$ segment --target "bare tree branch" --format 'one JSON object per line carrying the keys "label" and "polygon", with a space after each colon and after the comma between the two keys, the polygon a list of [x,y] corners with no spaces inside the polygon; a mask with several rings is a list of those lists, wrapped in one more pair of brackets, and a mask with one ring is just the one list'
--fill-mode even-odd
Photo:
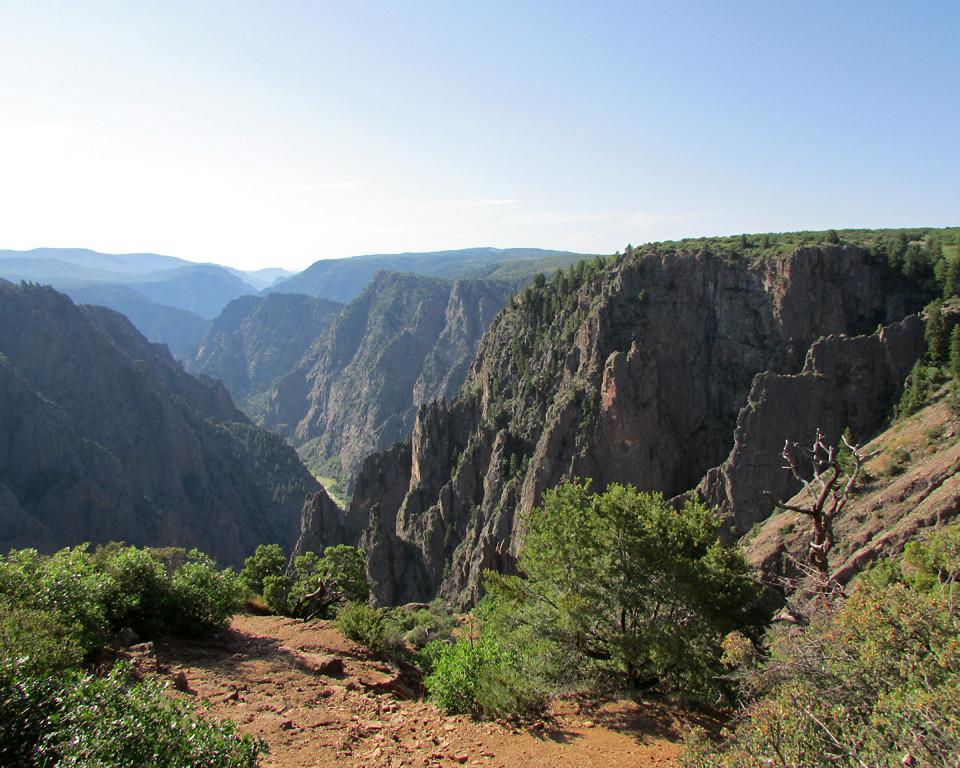
{"label": "bare tree branch", "polygon": [[798,443],[786,440],[781,454],[786,463],[785,467],[804,488],[809,500],[806,505],[789,504],[778,500],[773,501],[777,508],[801,514],[811,519],[811,537],[808,545],[807,560],[815,571],[821,596],[827,600],[834,587],[829,568],[829,553],[834,543],[833,522],[849,501],[863,465],[864,455],[860,446],[850,442],[844,435],[842,439],[851,456],[852,466],[847,473],[842,465],[840,452],[836,446],[827,444],[822,431],[818,429],[811,447],[801,447]]}

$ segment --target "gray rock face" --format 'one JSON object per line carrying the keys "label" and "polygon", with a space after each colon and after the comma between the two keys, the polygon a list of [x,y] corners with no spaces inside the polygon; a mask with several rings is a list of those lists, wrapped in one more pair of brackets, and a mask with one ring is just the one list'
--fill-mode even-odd
{"label": "gray rock face", "polygon": [[[731,453],[736,423],[757,373],[792,374],[800,371],[811,344],[822,335],[863,333],[904,316],[905,302],[885,291],[885,261],[853,246],[805,247],[763,262],[736,260],[706,251],[635,249],[606,265],[572,271],[514,297],[484,337],[459,396],[449,405],[433,404],[419,408],[410,443],[410,468],[405,495],[396,510],[355,499],[350,515],[374,520],[375,533],[366,537],[376,599],[391,603],[425,600],[437,594],[468,604],[481,594],[480,578],[484,567],[508,570],[515,564],[525,513],[538,503],[544,490],[571,476],[589,476],[598,490],[613,482],[626,482],[671,496],[691,488]],[[826,342],[815,351],[812,365],[825,364],[833,349]],[[858,419],[855,406],[848,406],[842,418]],[[401,481],[399,468],[391,478],[391,494]],[[844,392],[840,382],[829,392]],[[899,365],[889,364],[891,378]],[[369,481],[361,470],[358,483]]]}
{"label": "gray rock face", "polygon": [[710,470],[694,491],[709,504],[718,508],[727,520],[732,535],[740,536],[773,513],[774,501],[767,493],[780,500],[790,498],[801,488],[789,472],[783,469],[780,454],[786,439],[809,445],[820,428],[829,442],[836,443],[847,426],[856,440],[861,441],[880,428],[900,392],[903,381],[915,361],[925,353],[924,324],[918,315],[912,315],[869,336],[831,336],[814,343],[807,354],[803,370],[795,375],[764,372],[756,377],[747,400],[738,417],[732,451],[722,465]]}
{"label": "gray rock face", "polygon": [[200,547],[225,563],[238,563],[261,542],[277,542],[289,547],[294,540],[304,497],[320,488],[282,439],[253,426],[235,407],[222,385],[205,383],[186,374],[162,345],[149,344],[122,315],[99,307],[78,307],[54,289],[0,282],[0,547],[33,546],[46,550],[92,541],[124,540],[131,544]]}
{"label": "gray rock face", "polygon": [[301,530],[294,549],[294,556],[310,551],[322,554],[326,547],[354,540],[359,536],[355,531],[348,537],[345,514],[331,499],[324,490],[308,495],[301,513]]}
{"label": "gray rock face", "polygon": [[506,301],[508,285],[490,281],[466,280],[453,282],[407,274],[379,273],[361,296],[347,306],[324,335],[318,338],[297,368],[279,380],[271,390],[262,423],[291,440],[308,462],[320,463],[335,458],[350,491],[364,458],[372,452],[383,450],[410,434],[418,404],[437,398],[452,398],[460,388],[483,332]]}
{"label": "gray rock face", "polygon": [[221,380],[246,413],[255,419],[262,408],[261,400],[274,382],[295,368],[312,345],[327,329],[344,306],[328,300],[293,294],[268,294],[264,296],[245,296],[232,301],[212,323],[189,365],[189,370],[196,374],[204,374]]}

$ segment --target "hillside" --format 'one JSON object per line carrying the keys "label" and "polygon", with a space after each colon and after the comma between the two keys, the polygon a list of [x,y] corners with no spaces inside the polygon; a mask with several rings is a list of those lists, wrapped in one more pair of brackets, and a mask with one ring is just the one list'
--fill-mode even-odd
{"label": "hillside", "polygon": [[122,315],[99,307],[79,307],[51,288],[0,282],[0,549],[27,545],[47,550],[88,541],[125,540],[132,543],[202,547],[225,563],[237,563],[259,543],[273,541],[290,543],[296,535],[300,510],[306,495],[320,489],[283,440],[253,426],[234,406],[224,388],[189,377],[162,346],[149,344]]}
{"label": "hillside", "polygon": [[415,275],[379,272],[369,286],[337,316],[326,332],[313,344],[298,366],[272,386],[262,413],[262,424],[289,438],[311,466],[327,465],[325,470],[352,488],[353,478],[364,458],[373,451],[382,450],[405,437],[412,428],[416,406],[436,398],[453,398],[460,387],[481,336],[506,300],[509,288],[502,282],[463,280],[453,282]]}
{"label": "hillside", "polygon": [[[831,553],[832,570],[840,583],[846,583],[866,565],[875,561],[883,554],[899,554],[907,543],[931,526],[942,526],[960,513],[960,416],[945,397],[907,418],[896,421],[865,445],[865,473],[851,501],[834,523],[836,543]],[[777,510],[743,537],[749,560],[767,575],[796,574],[790,558],[802,561],[809,534],[809,522],[796,513]],[[798,494],[787,502],[798,506],[804,503],[804,494]]]}
{"label": "hillside", "polygon": [[166,344],[177,360],[189,360],[208,330],[208,322],[195,313],[151,301],[129,286],[124,285],[94,284],[63,288],[63,292],[77,303],[103,306],[121,313],[150,341]]}
{"label": "hillside", "polygon": [[[907,278],[883,251],[844,233],[847,244],[784,245],[777,240],[743,248],[735,239],[633,248],[613,259],[582,263],[516,295],[484,336],[459,397],[448,403],[434,402],[420,407],[408,446],[369,458],[358,478],[347,529],[371,527],[365,539],[376,597],[386,604],[425,599],[437,594],[469,602],[477,597],[483,568],[511,569],[520,539],[522,514],[538,503],[542,491],[571,476],[591,477],[596,489],[620,481],[673,496],[693,489],[712,468],[721,466],[734,448],[739,421],[757,374],[792,375],[802,372],[811,345],[826,334],[868,334],[879,325],[896,323],[923,305],[923,274]],[[922,328],[909,324],[865,344],[862,356],[849,357],[878,379],[872,397],[857,416],[864,430],[878,426],[898,393],[903,375],[922,350]],[[848,424],[856,388],[837,381],[819,414],[832,420],[819,426],[837,434]],[[754,523],[747,508],[734,506],[726,511],[735,530],[745,531]],[[794,418],[795,429],[805,434],[810,424]],[[825,380],[814,367],[810,380]],[[793,414],[785,400],[779,412]]]}
{"label": "hillside", "polygon": [[288,293],[300,293],[345,302],[355,299],[367,286],[377,272],[382,270],[451,279],[466,278],[502,279],[512,281],[527,279],[540,272],[550,272],[589,257],[583,254],[527,248],[498,249],[494,248],[473,248],[457,250],[420,253],[378,254],[317,261],[302,272],[272,286],[269,291]]}

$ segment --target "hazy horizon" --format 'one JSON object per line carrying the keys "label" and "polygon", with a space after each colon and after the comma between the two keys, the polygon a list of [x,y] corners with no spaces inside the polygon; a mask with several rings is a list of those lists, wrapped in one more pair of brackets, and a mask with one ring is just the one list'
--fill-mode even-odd
{"label": "hazy horizon", "polygon": [[960,8],[947,2],[850,4],[815,2],[792,7],[761,3],[493,3],[470,7],[444,3],[232,3],[227,8],[209,3],[11,2],[0,7],[0,64],[9,75],[0,82],[6,118],[0,124],[2,248],[81,247],[108,253],[151,252],[250,270],[277,266],[296,271],[321,258],[490,246],[611,253],[630,243],[751,232],[951,225],[960,207],[960,162],[955,147],[960,79],[955,40],[960,36]]}

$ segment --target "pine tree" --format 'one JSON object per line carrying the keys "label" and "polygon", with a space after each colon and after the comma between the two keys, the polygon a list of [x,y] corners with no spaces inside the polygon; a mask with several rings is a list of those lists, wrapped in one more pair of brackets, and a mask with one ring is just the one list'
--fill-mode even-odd
{"label": "pine tree", "polygon": [[908,377],[897,410],[900,417],[910,416],[924,407],[927,402],[927,378],[921,361],[917,360]]}
{"label": "pine tree", "polygon": [[950,336],[950,343],[949,364],[952,375],[956,378],[960,379],[960,324],[956,324],[953,329]]}
{"label": "pine tree", "polygon": [[928,304],[925,309],[926,322],[925,335],[928,346],[928,358],[935,364],[939,364],[947,361],[949,339],[943,317],[942,310],[942,301],[938,299]]}
{"label": "pine tree", "polygon": [[946,299],[960,295],[960,257],[955,257],[948,260],[945,270],[943,296]]}

